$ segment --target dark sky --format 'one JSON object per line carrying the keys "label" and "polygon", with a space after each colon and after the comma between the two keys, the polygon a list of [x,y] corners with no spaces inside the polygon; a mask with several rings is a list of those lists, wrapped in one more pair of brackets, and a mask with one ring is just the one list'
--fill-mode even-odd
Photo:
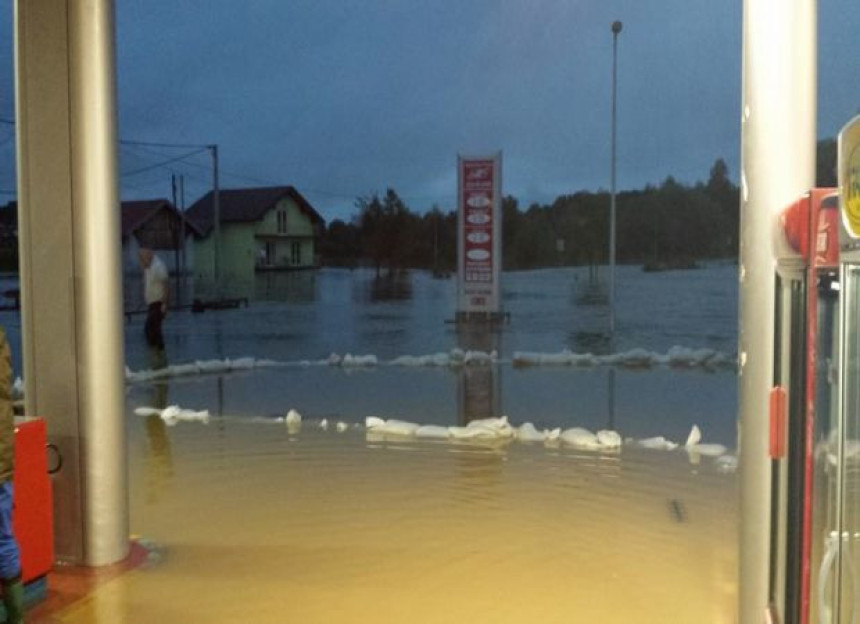
{"label": "dark sky", "polygon": [[[737,180],[740,124],[741,0],[245,0],[116,0],[120,134],[124,139],[220,145],[223,187],[293,183],[329,219],[351,215],[355,197],[394,186],[413,209],[454,206],[456,153],[504,152],[504,190],[525,202],[550,200],[560,193],[609,187],[612,20],[623,20],[618,59],[618,186],[622,189],[660,183],[668,174],[688,184],[706,178],[715,158],[724,157]],[[855,0],[820,1],[819,137],[830,137],[860,109],[860,17]],[[170,172],[185,175],[188,204],[208,189],[211,178],[206,152],[141,173],[133,172],[192,151],[124,146],[121,150],[123,198],[170,196]],[[12,0],[0,0],[0,116],[12,118]],[[14,188],[12,128],[0,127],[0,190]]]}

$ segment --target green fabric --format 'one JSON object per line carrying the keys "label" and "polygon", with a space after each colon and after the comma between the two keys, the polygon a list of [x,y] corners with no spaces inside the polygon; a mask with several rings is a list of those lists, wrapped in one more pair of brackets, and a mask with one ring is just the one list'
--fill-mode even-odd
{"label": "green fabric", "polygon": [[5,624],[23,624],[23,618],[24,588],[21,580],[9,583],[3,582],[3,603],[6,614]]}
{"label": "green fabric", "polygon": [[14,450],[14,423],[12,395],[12,369],[10,348],[4,330],[0,327],[0,484],[12,479],[13,472]]}

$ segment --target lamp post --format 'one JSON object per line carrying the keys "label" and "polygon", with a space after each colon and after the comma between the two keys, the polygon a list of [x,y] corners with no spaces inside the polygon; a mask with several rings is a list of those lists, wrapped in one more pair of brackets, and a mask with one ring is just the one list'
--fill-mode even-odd
{"label": "lamp post", "polygon": [[609,351],[614,353],[615,345],[615,275],[616,253],[616,136],[617,114],[617,46],[618,36],[622,29],[622,22],[617,20],[612,23],[611,30],[613,34],[612,98],[611,129],[611,182],[609,260],[610,269],[609,282]]}
{"label": "lamp post", "polygon": [[[609,259],[609,352],[614,354],[615,348],[615,275],[616,253],[616,160],[617,76],[617,44],[618,36],[622,29],[622,22],[617,20],[612,23],[611,30],[613,34],[612,100],[611,127],[611,179],[610,212]],[[613,430],[615,426],[615,369],[610,366],[609,373],[608,404],[609,417],[608,422],[608,429]]]}

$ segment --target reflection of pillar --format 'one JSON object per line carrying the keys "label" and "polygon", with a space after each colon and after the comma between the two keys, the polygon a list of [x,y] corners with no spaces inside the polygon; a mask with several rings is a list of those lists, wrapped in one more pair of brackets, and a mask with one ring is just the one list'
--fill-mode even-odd
{"label": "reflection of pillar", "polygon": [[608,387],[608,420],[607,429],[614,432],[615,428],[616,402],[616,372],[614,366],[610,366],[608,373],[609,382]]}
{"label": "reflection of pillar", "polygon": [[128,553],[128,517],[126,451],[124,424],[124,365],[119,203],[117,188],[117,140],[113,1],[109,0],[19,0],[15,5],[17,150],[22,306],[22,334],[27,413],[46,417],[50,442],[56,444],[64,458],[63,469],[54,476],[55,551],[61,560],[89,565],[113,564]]}
{"label": "reflection of pillar", "polygon": [[[484,364],[463,365],[457,373],[458,377],[458,423],[463,424],[478,419],[502,416],[501,395],[501,372],[496,364],[490,363]],[[458,323],[457,328],[459,347],[464,350],[481,351],[486,353],[499,352],[500,334],[498,330],[494,331],[490,323]]]}

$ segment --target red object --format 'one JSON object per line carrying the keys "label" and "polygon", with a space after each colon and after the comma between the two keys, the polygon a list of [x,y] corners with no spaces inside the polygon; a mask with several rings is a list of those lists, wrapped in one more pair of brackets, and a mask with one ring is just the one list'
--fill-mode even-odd
{"label": "red object", "polygon": [[781,386],[776,386],[771,389],[770,396],[769,412],[770,422],[770,435],[769,454],[772,459],[781,459],[785,457],[786,453],[786,430],[787,408],[787,396],[785,388]]}
{"label": "red object", "polygon": [[46,574],[53,568],[53,524],[51,483],[48,475],[45,421],[41,419],[31,419],[15,424],[15,453],[13,529],[21,550],[22,576],[25,584]]}
{"label": "red object", "polygon": [[815,188],[806,193],[786,208],[781,215],[782,228],[788,244],[806,260],[810,260],[810,249],[814,250],[817,264],[835,265],[838,261],[838,191],[834,188]]}
{"label": "red object", "polygon": [[812,208],[808,238],[809,249],[813,250],[807,266],[806,384],[804,470],[804,488],[802,534],[801,575],[801,624],[808,624],[810,620],[811,591],[812,518],[814,440],[816,383],[818,327],[818,278],[820,270],[835,269],[839,264],[839,221],[838,188],[815,188],[808,194]]}
{"label": "red object", "polygon": [[815,228],[815,247],[814,268],[837,267],[839,256],[839,214],[838,193],[833,189],[817,189],[813,192],[819,191],[823,192],[814,220]]}
{"label": "red object", "polygon": [[781,217],[781,223],[787,241],[792,249],[797,252],[805,259],[809,259],[810,203],[812,192],[807,192],[782,212]]}
{"label": "red object", "polygon": [[494,227],[494,205],[495,199],[494,160],[462,160],[461,200],[463,207],[463,216],[462,225],[464,229],[463,244],[463,280],[470,295],[470,305],[482,306],[487,304],[487,298],[492,294],[493,284],[493,264],[498,261],[493,257],[494,243],[493,237]]}

